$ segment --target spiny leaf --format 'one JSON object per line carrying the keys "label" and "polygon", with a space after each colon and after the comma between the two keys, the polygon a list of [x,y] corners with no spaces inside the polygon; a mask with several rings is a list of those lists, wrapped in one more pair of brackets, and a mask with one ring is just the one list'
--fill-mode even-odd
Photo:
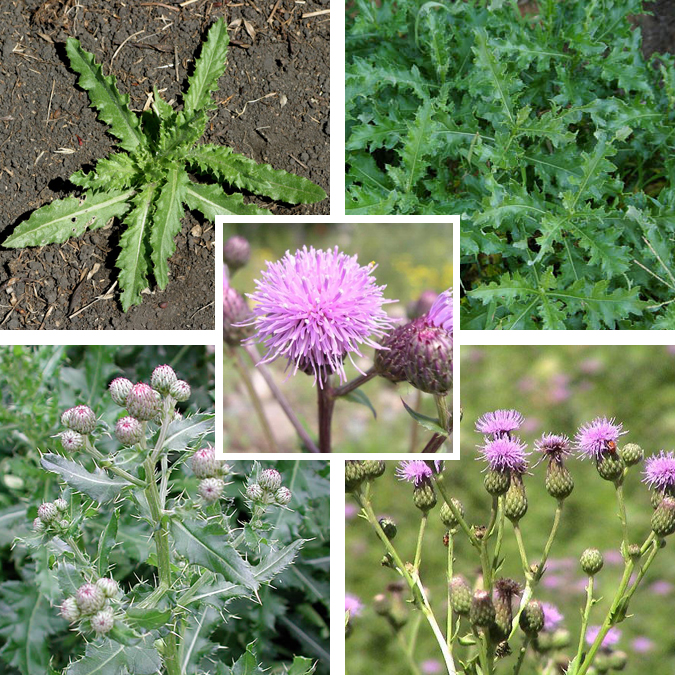
{"label": "spiny leaf", "polygon": [[173,518],[171,522],[171,532],[175,542],[176,550],[193,564],[197,564],[221,575],[228,580],[255,591],[261,583],[254,577],[251,565],[241,557],[237,550],[228,542],[226,530],[216,524],[207,524],[201,521],[193,520],[186,520],[182,522]]}
{"label": "spiny leaf", "polygon": [[132,304],[140,304],[142,300],[141,291],[147,288],[147,273],[148,267],[147,244],[148,234],[151,224],[151,211],[156,192],[155,184],[150,184],[132,199],[133,207],[129,214],[125,217],[123,224],[126,229],[120,240],[121,251],[116,261],[116,265],[120,271],[119,278],[119,284],[122,291],[121,301],[125,313]]}
{"label": "spiny leaf", "polygon": [[69,181],[78,186],[90,190],[104,190],[109,193],[111,189],[126,189],[132,186],[137,178],[137,166],[128,154],[116,153],[97,161],[95,170],[85,174],[81,170],[70,176]]}
{"label": "spiny leaf", "polygon": [[127,646],[104,638],[102,643],[88,643],[85,652],[85,656],[69,665],[63,675],[127,675],[131,672],[135,675],[154,675],[162,670],[162,659],[152,645],[153,635],[147,634],[141,645]]}
{"label": "spiny leaf", "polygon": [[181,419],[173,420],[169,425],[163,447],[164,451],[177,450],[182,450],[192,445],[195,440],[209,435],[214,432],[214,424],[215,418],[214,414],[208,413],[198,413]]}
{"label": "spiny leaf", "polygon": [[122,489],[131,484],[119,478],[111,479],[102,471],[95,473],[91,473],[78,463],[67,459],[57,454],[50,453],[42,456],[41,463],[45,470],[58,474],[71,487],[87,495],[99,503],[103,503],[114,500]]}
{"label": "spiny leaf", "polygon": [[67,38],[66,49],[72,69],[81,75],[77,83],[88,92],[92,104],[99,112],[100,118],[109,125],[111,134],[118,138],[120,147],[131,152],[145,145],[145,138],[142,133],[138,117],[129,109],[129,96],[120,94],[116,86],[115,76],[104,76],[100,65],[96,63],[94,55],[82,49],[79,41],[74,38]]}
{"label": "spiny leaf", "polygon": [[227,195],[220,186],[199,184],[191,182],[185,189],[185,202],[189,208],[199,211],[209,220],[213,221],[217,215],[272,215],[270,211],[251,205],[244,204],[243,195],[236,193],[232,195]]}
{"label": "spiny leaf", "polygon": [[253,574],[256,580],[261,583],[269,581],[291,564],[298,552],[305,542],[305,540],[296,540],[291,544],[279,550],[271,549],[268,552],[253,570]]}
{"label": "spiny leaf", "polygon": [[118,510],[114,508],[99,538],[98,553],[96,564],[98,574],[100,577],[107,576],[109,559],[112,549],[116,542],[118,522]]}
{"label": "spiny leaf", "polygon": [[188,119],[197,111],[214,107],[210,94],[217,89],[218,80],[225,70],[229,38],[225,21],[221,16],[210,28],[205,42],[202,47],[200,56],[196,59],[194,72],[189,79],[189,87],[184,99],[184,111]]}
{"label": "spiny leaf", "polygon": [[189,182],[189,178],[183,168],[173,167],[167,171],[165,184],[160,188],[156,203],[156,207],[150,236],[151,258],[154,264],[153,274],[160,289],[164,289],[168,283],[168,260],[175,251],[174,237],[181,231],[181,218],[183,214],[182,202],[185,196],[185,189]]}
{"label": "spiny leaf", "polygon": [[242,155],[234,153],[228,146],[202,145],[193,149],[189,154],[189,161],[201,170],[242,189],[277,200],[285,201],[293,204],[318,202],[326,198],[326,193],[321,187],[302,177],[280,170],[276,170],[266,164],[260,164]]}
{"label": "spiny leaf", "polygon": [[110,218],[122,216],[129,208],[129,201],[134,194],[135,190],[127,190],[123,192],[113,190],[105,193],[95,194],[87,193],[83,199],[67,198],[55,201],[33,212],[28,220],[18,226],[12,235],[3,242],[3,246],[10,248],[20,248],[28,246],[41,246],[51,243],[61,243],[72,237],[80,236],[88,227],[92,229],[104,226]]}

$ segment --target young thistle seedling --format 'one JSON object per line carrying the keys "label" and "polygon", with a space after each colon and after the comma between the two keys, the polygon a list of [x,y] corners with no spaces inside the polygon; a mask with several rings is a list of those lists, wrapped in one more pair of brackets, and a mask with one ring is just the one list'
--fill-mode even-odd
{"label": "young thistle seedling", "polygon": [[[271,215],[269,211],[244,203],[241,192],[227,194],[218,183],[224,182],[236,188],[293,204],[313,203],[326,198],[325,190],[306,179],[256,162],[223,146],[197,143],[207,127],[208,111],[217,107],[211,96],[225,70],[229,38],[222,17],[210,29],[184,96],[182,111],[174,110],[154,88],[154,103],[138,116],[129,108],[129,96],[119,93],[114,75],[105,77],[94,55],[83,50],[78,40],[69,37],[66,48],[72,69],[80,75],[79,85],[88,92],[91,102],[122,150],[98,161],[94,170],[88,173],[79,170],[69,180],[83,190],[82,197],[57,200],[37,210],[5,240],[4,247],[15,248],[60,243],[104,226],[113,217],[121,218],[125,229],[120,240],[121,251],[117,259],[123,310],[142,302],[141,292],[148,287],[149,271],[160,289],[167,287],[169,274],[167,261],[175,251],[174,239],[180,230],[184,207],[196,210],[212,221],[216,215]],[[187,171],[217,182],[201,184],[190,179]]]}

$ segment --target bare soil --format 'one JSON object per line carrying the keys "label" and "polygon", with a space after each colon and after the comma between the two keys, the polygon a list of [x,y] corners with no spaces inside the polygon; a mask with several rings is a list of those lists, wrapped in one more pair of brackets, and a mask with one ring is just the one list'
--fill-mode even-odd
{"label": "bare soil", "polygon": [[[328,0],[247,0],[243,2],[110,0],[2,0],[0,10],[0,243],[36,208],[74,192],[67,179],[76,169],[89,167],[113,148],[113,141],[89,104],[87,95],[76,86],[77,75],[69,69],[63,43],[73,35],[104,65],[104,74],[115,73],[121,92],[130,94],[132,109],[142,111],[155,84],[166,99],[178,101],[209,25],[222,15],[231,27],[228,66],[215,95],[218,104],[203,141],[224,144],[256,160],[306,177],[329,190],[329,13],[302,18],[305,14],[329,9]],[[163,292],[151,285],[145,302],[123,314],[114,285],[121,228],[117,222],[64,244],[18,250],[0,249],[0,329],[214,329],[214,226],[188,211],[170,264],[171,280]],[[313,205],[290,206],[250,195],[245,200],[270,209],[275,214],[329,214],[329,200]]]}

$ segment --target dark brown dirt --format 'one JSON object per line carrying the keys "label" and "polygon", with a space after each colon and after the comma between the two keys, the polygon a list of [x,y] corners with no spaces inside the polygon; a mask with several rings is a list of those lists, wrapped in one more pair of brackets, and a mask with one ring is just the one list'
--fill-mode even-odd
{"label": "dark brown dirt", "polygon": [[[131,108],[141,111],[154,84],[167,100],[178,100],[208,27],[222,15],[231,27],[228,67],[215,94],[219,109],[214,111],[203,142],[226,144],[257,161],[307,177],[329,190],[329,13],[302,19],[302,14],[328,9],[328,0],[248,0],[230,3],[201,0],[128,1],[114,0],[3,0],[0,4],[0,193],[2,200],[0,243],[37,207],[73,193],[67,179],[76,169],[87,168],[113,148],[113,141],[89,104],[87,95],[76,86],[77,75],[68,68],[64,42],[72,35],[104,65],[104,74],[115,73],[121,92],[131,94]],[[15,251],[0,248],[0,329],[212,329],[214,325],[214,226],[188,211],[176,241],[178,249],[170,261],[171,279],[165,291],[157,291],[152,284],[145,302],[123,314],[116,289],[106,295],[116,279],[115,262],[121,229],[118,223],[63,244]],[[289,206],[248,195],[247,200],[272,210],[276,214],[329,214],[329,200],[313,205]],[[255,36],[246,31],[245,20]]]}

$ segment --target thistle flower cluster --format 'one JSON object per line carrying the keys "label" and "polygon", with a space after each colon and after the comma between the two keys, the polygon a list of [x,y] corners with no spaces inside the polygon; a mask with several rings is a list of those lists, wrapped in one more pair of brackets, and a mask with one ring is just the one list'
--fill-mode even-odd
{"label": "thistle flower cluster", "polygon": [[209,444],[203,448],[199,449],[192,454],[191,463],[192,469],[196,477],[200,479],[198,487],[198,495],[208,504],[218,502],[223,495],[225,485],[224,477],[231,473],[231,467],[226,463],[215,458],[215,449]]}
{"label": "thistle flower cluster", "polygon": [[266,469],[259,472],[256,480],[251,480],[247,485],[245,492],[245,496],[255,507],[262,508],[270,505],[275,506],[286,506],[290,503],[292,496],[291,491],[286,487],[282,485],[282,475],[275,469]]}
{"label": "thistle flower cluster", "polygon": [[113,629],[116,619],[115,610],[111,604],[118,604],[121,593],[119,586],[113,578],[101,577],[96,582],[83,584],[74,595],[65,598],[60,607],[60,613],[62,617],[72,624],[79,622],[79,632],[85,632],[88,628],[97,635],[105,635]]}
{"label": "thistle flower cluster", "polygon": [[38,507],[37,516],[33,522],[33,530],[40,534],[45,533],[53,535],[63,534],[70,529],[71,523],[68,511],[69,507],[68,502],[62,498],[58,498],[53,502],[44,502]]}

